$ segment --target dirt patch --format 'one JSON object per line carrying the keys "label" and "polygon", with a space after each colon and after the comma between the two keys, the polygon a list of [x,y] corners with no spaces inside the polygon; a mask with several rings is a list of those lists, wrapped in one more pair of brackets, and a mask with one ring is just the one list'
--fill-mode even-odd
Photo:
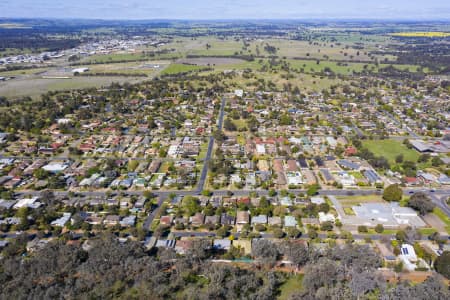
{"label": "dirt patch", "polygon": [[177,60],[176,63],[187,64],[191,64],[201,66],[211,66],[216,65],[216,66],[220,65],[237,64],[243,63],[247,62],[244,60],[233,58],[211,57],[202,57],[200,58],[186,58]]}
{"label": "dirt patch", "polygon": [[446,226],[436,215],[432,214],[428,214],[424,216],[423,219],[426,223],[437,230],[438,232],[447,235]]}

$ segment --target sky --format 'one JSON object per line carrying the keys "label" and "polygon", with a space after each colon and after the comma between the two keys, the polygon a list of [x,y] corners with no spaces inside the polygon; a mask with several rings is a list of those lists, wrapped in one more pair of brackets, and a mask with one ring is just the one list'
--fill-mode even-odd
{"label": "sky", "polygon": [[71,18],[94,19],[118,19],[122,20],[133,19],[145,20],[156,19],[187,19],[202,20],[225,19],[380,19],[425,20],[450,20],[450,0],[429,0],[425,1],[411,0],[276,0],[165,0],[161,1],[153,0],[25,0],[0,0],[0,18]]}

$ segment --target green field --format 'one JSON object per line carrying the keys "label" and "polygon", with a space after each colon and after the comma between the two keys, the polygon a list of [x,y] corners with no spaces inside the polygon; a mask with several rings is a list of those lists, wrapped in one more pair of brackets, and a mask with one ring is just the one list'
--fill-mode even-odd
{"label": "green field", "polygon": [[204,67],[202,67],[194,65],[176,64],[170,64],[165,70],[160,73],[163,75],[172,75],[180,73],[184,73],[194,71],[196,71],[204,69]]}
{"label": "green field", "polygon": [[363,142],[363,146],[367,148],[377,156],[383,156],[388,160],[390,164],[394,164],[396,156],[402,153],[404,157],[404,161],[411,161],[416,162],[420,156],[418,152],[412,149],[409,149],[404,145],[400,142],[395,140],[367,140]]}
{"label": "green field", "polygon": [[280,288],[280,294],[278,297],[279,300],[284,300],[289,299],[291,295],[297,292],[302,290],[302,285],[303,275],[301,274],[299,275],[294,275],[289,278]]}

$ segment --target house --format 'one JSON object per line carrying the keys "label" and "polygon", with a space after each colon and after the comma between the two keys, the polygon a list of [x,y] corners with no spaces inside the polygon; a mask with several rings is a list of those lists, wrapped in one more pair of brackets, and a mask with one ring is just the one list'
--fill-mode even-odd
{"label": "house", "polygon": [[438,179],[439,184],[444,185],[450,185],[450,177],[444,174],[441,174]]}
{"label": "house", "polygon": [[39,201],[38,203],[39,197],[33,197],[31,198],[24,198],[18,201],[13,207],[14,209],[18,209],[22,207],[37,208],[41,206],[41,204]]}
{"label": "house", "polygon": [[328,222],[335,222],[335,218],[333,214],[329,213],[319,212],[318,214],[319,218],[319,222],[321,223]]}
{"label": "house", "polygon": [[433,183],[437,181],[437,177],[430,173],[419,171],[417,175],[418,178],[422,180],[425,184],[429,184]]}
{"label": "house", "polygon": [[242,90],[238,90],[240,89],[234,91],[234,95],[237,97],[242,98],[244,94],[244,91]]}
{"label": "house", "polygon": [[263,225],[267,224],[267,216],[265,215],[259,215],[251,218],[251,223],[252,225],[257,224],[265,224]]}
{"label": "house", "polygon": [[219,216],[215,215],[211,216],[206,216],[205,219],[205,224],[212,224],[214,225],[219,224],[220,218]]}
{"label": "house", "polygon": [[296,217],[290,216],[285,216],[284,221],[284,226],[287,227],[296,227],[297,225],[298,224],[296,219],[294,218]]}
{"label": "house", "polygon": [[200,226],[204,224],[204,220],[205,218],[204,214],[198,212],[193,216],[191,216],[189,220],[192,225],[196,226]]}
{"label": "house", "polygon": [[119,224],[120,220],[120,216],[116,215],[107,215],[104,220],[103,223],[108,226],[113,226]]}
{"label": "house", "polygon": [[322,197],[311,197],[311,203],[318,205],[325,203],[326,203],[324,198]]}
{"label": "house", "polygon": [[327,184],[333,184],[335,181],[334,177],[330,172],[328,169],[320,169],[320,173],[322,176],[323,181]]}
{"label": "house", "polygon": [[355,147],[351,146],[350,146],[346,148],[344,154],[345,152],[345,156],[352,156],[357,154],[357,149]]}
{"label": "house", "polygon": [[287,175],[287,184],[290,185],[301,185],[303,182],[302,175],[301,173],[297,171],[298,172],[287,172],[286,177]]}
{"label": "house", "polygon": [[381,177],[373,170],[369,169],[364,171],[363,174],[371,184],[381,183],[382,181]]}
{"label": "house", "polygon": [[5,209],[7,210],[14,206],[17,202],[18,201],[12,200],[8,200],[0,199],[0,209]]}
{"label": "house", "polygon": [[175,249],[176,252],[181,255],[185,255],[191,249],[193,244],[193,240],[189,239],[181,239],[176,242]]}
{"label": "house", "polygon": [[160,219],[160,224],[164,225],[171,226],[173,221],[173,216],[162,216]]}
{"label": "house", "polygon": [[400,253],[399,257],[402,261],[405,268],[409,271],[413,271],[417,268],[416,262],[417,264],[418,259],[413,246],[409,244],[402,244],[400,249]]}
{"label": "house", "polygon": [[338,172],[338,179],[342,186],[347,187],[355,186],[356,184],[355,178],[351,175],[346,172]]}
{"label": "house", "polygon": [[131,227],[135,225],[136,220],[136,216],[135,215],[132,215],[125,217],[120,221],[120,225],[123,227]]}
{"label": "house", "polygon": [[51,222],[51,225],[54,226],[64,227],[66,223],[70,220],[71,217],[71,213],[63,213],[63,215],[62,217],[55,220]]}
{"label": "house", "polygon": [[231,225],[231,226],[235,224],[235,219],[234,217],[229,215],[225,213],[222,213],[221,218],[220,216],[220,221],[222,225]]}
{"label": "house", "polygon": [[250,215],[248,211],[238,211],[236,217],[236,223],[237,225],[241,225],[248,224],[250,221]]}
{"label": "house", "polygon": [[176,242],[175,240],[164,240],[161,239],[157,240],[155,247],[160,248],[175,248]]}
{"label": "house", "polygon": [[339,165],[343,168],[347,170],[354,170],[356,171],[360,169],[360,165],[351,161],[346,159],[341,159],[343,160],[338,160],[337,163]]}
{"label": "house", "polygon": [[268,224],[272,226],[276,225],[280,225],[282,224],[281,219],[281,218],[276,216],[274,217],[269,217],[268,220]]}

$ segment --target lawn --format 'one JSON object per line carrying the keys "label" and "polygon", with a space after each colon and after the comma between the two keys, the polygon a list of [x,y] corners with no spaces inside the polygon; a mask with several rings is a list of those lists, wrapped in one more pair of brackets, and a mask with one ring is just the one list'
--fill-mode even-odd
{"label": "lawn", "polygon": [[430,235],[438,231],[435,230],[437,229],[431,228],[423,228],[419,229],[419,232],[423,235],[429,236]]}
{"label": "lawn", "polygon": [[247,124],[245,120],[244,119],[240,119],[238,120],[232,120],[233,124],[237,127],[238,130],[247,128]]}
{"label": "lawn", "polygon": [[344,208],[349,208],[352,206],[359,205],[362,203],[381,203],[386,202],[382,199],[382,195],[369,195],[365,196],[354,196],[336,197]]}
{"label": "lawn", "polygon": [[440,208],[436,207],[435,207],[433,211],[433,212],[446,226],[447,233],[449,233],[450,235],[450,219],[448,217]]}
{"label": "lawn", "polygon": [[203,143],[200,148],[200,152],[197,158],[197,161],[203,161],[206,157],[208,146],[209,143]]}
{"label": "lawn", "polygon": [[355,214],[352,208],[350,207],[345,207],[343,208],[346,215],[355,215]]}
{"label": "lawn", "polygon": [[417,162],[420,155],[417,151],[408,148],[400,142],[395,140],[390,140],[369,140],[363,141],[363,146],[367,148],[377,156],[383,156],[388,160],[390,164],[395,164],[395,159],[398,154],[403,154],[404,158],[404,161],[410,161]]}
{"label": "lawn", "polygon": [[279,300],[282,300],[289,299],[292,294],[302,289],[302,285],[303,275],[301,274],[299,275],[294,275],[289,278],[280,288],[280,294],[278,297]]}
{"label": "lawn", "polygon": [[359,172],[355,171],[351,172],[349,172],[349,175],[351,175],[356,179],[364,179],[363,175]]}

